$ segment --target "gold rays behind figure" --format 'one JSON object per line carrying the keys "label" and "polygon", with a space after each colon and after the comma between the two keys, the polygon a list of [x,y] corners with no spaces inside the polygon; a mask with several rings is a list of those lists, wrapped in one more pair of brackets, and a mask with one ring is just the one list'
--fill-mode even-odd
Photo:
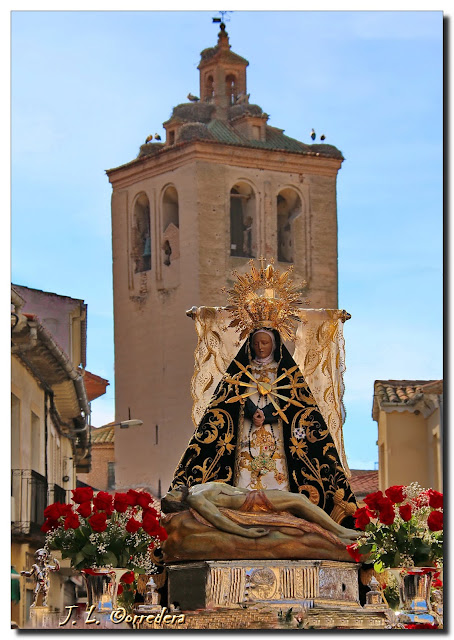
{"label": "gold rays behind figure", "polygon": [[240,334],[240,341],[254,329],[264,326],[278,330],[283,340],[293,340],[295,336],[294,321],[299,321],[298,308],[304,303],[301,299],[302,291],[306,284],[302,283],[300,288],[294,285],[290,278],[293,268],[292,266],[282,273],[273,267],[273,260],[265,267],[265,260],[262,256],[259,260],[261,265],[258,270],[253,260],[248,261],[251,268],[250,273],[240,274],[234,270],[233,275],[238,279],[232,289],[226,290],[230,304],[227,308],[233,317],[230,327],[236,327]]}
{"label": "gold rays behind figure", "polygon": [[[268,377],[261,377],[257,380],[240,362],[234,360],[241,372],[246,374],[251,379],[250,383],[243,382],[231,377],[225,377],[226,381],[236,386],[236,395],[226,400],[226,404],[241,401],[258,392],[262,396],[268,396],[271,403],[279,416],[288,424],[288,420],[284,412],[290,404],[301,407],[305,407],[302,403],[295,399],[297,388],[306,388],[308,384],[296,382],[295,377],[290,375],[298,369],[298,365],[287,370],[272,383]],[[292,389],[290,399],[277,392],[284,389]],[[277,383],[281,382],[287,375],[290,380],[290,384],[278,386]],[[274,399],[279,398],[287,403],[282,409]],[[240,394],[239,386],[245,387],[249,389]]]}

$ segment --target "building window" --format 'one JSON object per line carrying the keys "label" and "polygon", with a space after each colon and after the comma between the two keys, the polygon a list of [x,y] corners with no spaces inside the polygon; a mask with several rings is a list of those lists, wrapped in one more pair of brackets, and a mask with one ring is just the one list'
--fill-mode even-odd
{"label": "building window", "polygon": [[208,75],[206,78],[205,83],[205,99],[206,101],[210,101],[214,96],[214,80],[212,75]]}
{"label": "building window", "polygon": [[21,468],[20,459],[20,399],[11,392],[11,468],[16,469]]}
{"label": "building window", "polygon": [[134,208],[133,225],[133,257],[135,265],[135,273],[151,270],[151,259],[152,253],[151,248],[150,217],[150,210],[148,198],[145,194],[141,194],[137,199]]}
{"label": "building window", "polygon": [[261,127],[258,125],[253,125],[252,128],[252,139],[257,140],[261,140]]}
{"label": "building window", "polygon": [[39,473],[41,470],[41,442],[40,419],[32,410],[31,415],[31,468]]}
{"label": "building window", "polygon": [[108,462],[107,477],[107,486],[108,490],[114,490],[115,488],[115,462]]}
{"label": "building window", "polygon": [[237,95],[236,77],[232,74],[226,75],[226,94],[228,98],[229,105],[234,105],[236,101]]}
{"label": "building window", "polygon": [[245,183],[238,183],[231,189],[230,196],[230,256],[254,258],[256,254],[257,235],[255,195],[251,186]]}
{"label": "building window", "polygon": [[302,206],[301,199],[294,189],[286,188],[279,193],[277,197],[277,224],[278,246],[278,261],[289,263],[293,263],[295,259],[295,221],[302,211]]}
{"label": "building window", "polygon": [[164,193],[162,203],[163,233],[161,245],[162,253],[162,258],[163,264],[168,268],[174,260],[178,259],[180,255],[179,238],[179,203],[177,190],[172,186],[168,186]]}

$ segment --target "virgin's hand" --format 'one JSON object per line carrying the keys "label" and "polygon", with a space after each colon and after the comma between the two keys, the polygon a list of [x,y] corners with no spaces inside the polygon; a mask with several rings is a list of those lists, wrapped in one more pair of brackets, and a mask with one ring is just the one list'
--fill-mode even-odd
{"label": "virgin's hand", "polygon": [[264,423],[265,417],[263,412],[261,409],[257,409],[253,416],[253,424],[256,426],[260,426]]}

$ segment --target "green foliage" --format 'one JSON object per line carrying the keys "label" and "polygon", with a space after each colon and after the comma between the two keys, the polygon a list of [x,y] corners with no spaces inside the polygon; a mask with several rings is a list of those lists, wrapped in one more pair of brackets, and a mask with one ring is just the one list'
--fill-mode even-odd
{"label": "green foliage", "polygon": [[[109,566],[116,567],[122,567],[133,570],[137,573],[146,573],[147,569],[133,559],[139,555],[149,557],[149,547],[151,543],[158,545],[159,541],[154,539],[142,530],[135,533],[130,533],[126,531],[123,521],[114,513],[107,523],[107,528],[102,532],[93,531],[88,519],[80,518],[80,526],[76,529],[65,530],[62,526],[47,534],[47,545],[52,549],[61,551],[63,559],[69,558],[73,568],[77,569]],[[154,565],[150,564],[148,571]]]}
{"label": "green foliage", "polygon": [[120,583],[123,588],[122,593],[118,597],[117,601],[119,607],[123,607],[130,615],[133,611],[135,599],[135,595],[137,590],[137,582],[135,579],[134,582],[130,584],[126,584]]}
{"label": "green foliage", "polygon": [[[365,498],[366,507],[361,509],[358,515],[358,522],[363,518],[370,521],[365,525],[363,535],[359,538],[354,548],[364,557],[364,562],[375,567],[378,572],[388,568],[407,566],[433,566],[436,561],[443,558],[443,531],[433,531],[431,527],[442,525],[442,502],[442,495],[432,490],[424,490],[415,482],[406,487],[392,487],[383,494],[379,491]],[[431,514],[435,511],[439,514],[436,518]]]}
{"label": "green foliage", "polygon": [[390,608],[394,611],[398,610],[400,602],[399,595],[398,587],[394,585],[390,585],[392,586],[387,586],[384,590],[384,596]]}

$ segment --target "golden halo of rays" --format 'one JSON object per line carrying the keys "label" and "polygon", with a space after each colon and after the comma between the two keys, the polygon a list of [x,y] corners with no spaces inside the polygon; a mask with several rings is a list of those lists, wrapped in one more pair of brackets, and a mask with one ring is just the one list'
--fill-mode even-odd
{"label": "golden halo of rays", "polygon": [[[248,397],[258,392],[261,396],[267,396],[277,413],[284,422],[288,423],[287,417],[276,401],[277,398],[284,400],[287,404],[285,408],[290,404],[303,408],[303,404],[293,398],[286,397],[279,393],[280,390],[302,388],[306,386],[305,382],[300,383],[292,382],[292,384],[278,385],[284,378],[289,377],[298,369],[298,365],[287,370],[272,382],[257,381],[248,369],[235,359],[235,363],[240,369],[244,373],[248,376],[251,382],[243,382],[231,377],[226,377],[225,381],[236,386],[236,395],[226,400],[226,404],[245,400]],[[239,386],[249,389],[240,394]]]}
{"label": "golden halo of rays", "polygon": [[[235,327],[240,334],[240,341],[253,330],[264,326],[278,330],[283,341],[294,339],[295,335],[294,322],[299,320],[298,315],[298,307],[302,305],[301,290],[293,284],[290,275],[293,270],[293,266],[282,272],[275,268],[273,258],[266,267],[266,259],[259,257],[260,267],[256,267],[253,258],[249,262],[251,269],[250,273],[240,274],[236,271],[231,272],[237,280],[232,289],[223,289],[228,295],[229,304],[227,308],[233,319],[228,327]],[[306,283],[302,283],[303,289]]]}

